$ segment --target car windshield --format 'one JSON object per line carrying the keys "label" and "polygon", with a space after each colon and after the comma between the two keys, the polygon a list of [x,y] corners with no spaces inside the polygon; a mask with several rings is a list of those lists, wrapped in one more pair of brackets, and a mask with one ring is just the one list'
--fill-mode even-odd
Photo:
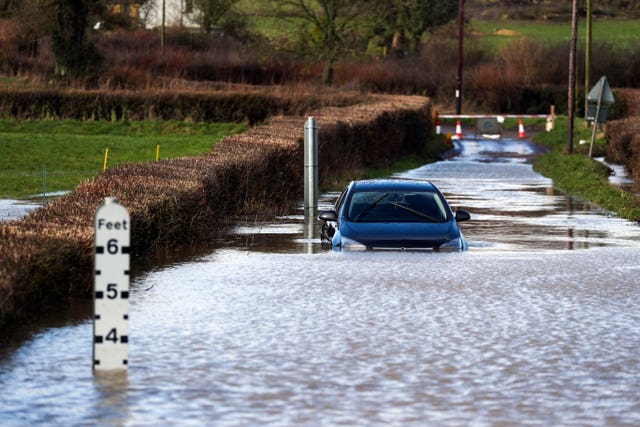
{"label": "car windshield", "polygon": [[349,219],[354,222],[447,222],[447,210],[444,202],[436,192],[402,192],[380,191],[361,191],[353,194],[350,200],[347,214]]}

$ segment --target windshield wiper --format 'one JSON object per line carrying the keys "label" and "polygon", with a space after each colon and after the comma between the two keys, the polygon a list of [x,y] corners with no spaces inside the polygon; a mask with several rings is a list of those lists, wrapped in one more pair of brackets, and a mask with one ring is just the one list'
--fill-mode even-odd
{"label": "windshield wiper", "polygon": [[420,217],[427,219],[432,222],[439,222],[439,220],[429,215],[400,204],[394,202],[390,202],[388,203],[392,205],[402,209]]}
{"label": "windshield wiper", "polygon": [[387,197],[389,196],[389,193],[385,193],[368,206],[354,218],[353,222],[358,222],[360,218],[364,217],[367,214],[378,204],[382,201]]}

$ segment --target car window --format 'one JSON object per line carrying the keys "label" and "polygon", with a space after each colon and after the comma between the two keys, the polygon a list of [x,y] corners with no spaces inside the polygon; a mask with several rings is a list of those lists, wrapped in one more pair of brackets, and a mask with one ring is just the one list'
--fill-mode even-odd
{"label": "car window", "polygon": [[435,193],[433,193],[434,199],[438,207],[438,209],[443,218],[446,220],[447,216],[447,212],[448,210],[439,194]]}
{"label": "car window", "polygon": [[360,222],[443,222],[447,220],[447,211],[445,203],[437,193],[425,191],[405,192],[361,191],[353,194],[350,200],[347,215],[351,221]]}
{"label": "car window", "polygon": [[335,210],[336,212],[340,212],[341,207],[344,202],[346,195],[348,191],[348,185],[342,192],[338,198],[334,206],[335,206]]}

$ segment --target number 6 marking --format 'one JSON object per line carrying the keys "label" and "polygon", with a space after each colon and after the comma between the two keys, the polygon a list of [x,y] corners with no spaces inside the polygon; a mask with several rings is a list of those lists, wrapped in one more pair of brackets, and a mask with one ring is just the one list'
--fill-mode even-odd
{"label": "number 6 marking", "polygon": [[107,252],[110,254],[117,254],[118,252],[118,246],[117,239],[110,239],[107,243]]}

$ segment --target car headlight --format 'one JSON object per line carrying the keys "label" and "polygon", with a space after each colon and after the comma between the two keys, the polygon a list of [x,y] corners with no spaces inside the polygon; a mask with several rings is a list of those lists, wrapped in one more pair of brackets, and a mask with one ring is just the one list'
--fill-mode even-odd
{"label": "car headlight", "polygon": [[341,240],[341,248],[351,250],[366,250],[367,246],[361,243],[351,239],[343,237]]}
{"label": "car headlight", "polygon": [[453,239],[439,246],[438,251],[443,252],[454,252],[461,251],[465,248],[464,247],[462,239],[460,237]]}

